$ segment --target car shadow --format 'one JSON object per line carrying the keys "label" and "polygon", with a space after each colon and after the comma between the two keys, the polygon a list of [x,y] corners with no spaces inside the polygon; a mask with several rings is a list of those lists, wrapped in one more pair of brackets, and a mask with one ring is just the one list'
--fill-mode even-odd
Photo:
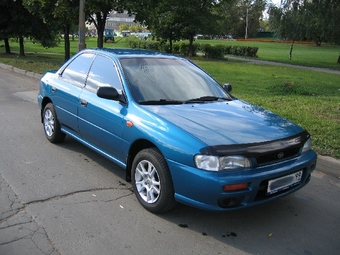
{"label": "car shadow", "polygon": [[88,162],[92,161],[111,172],[121,179],[125,182],[125,170],[108,159],[92,150],[86,146],[72,138],[73,137],[66,136],[64,141],[61,143],[55,145],[59,146],[61,148],[74,152],[78,153],[82,158],[84,160]]}

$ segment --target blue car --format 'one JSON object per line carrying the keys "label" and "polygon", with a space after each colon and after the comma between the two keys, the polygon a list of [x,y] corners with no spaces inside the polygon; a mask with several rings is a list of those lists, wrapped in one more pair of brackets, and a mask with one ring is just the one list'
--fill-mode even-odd
{"label": "blue car", "polygon": [[316,167],[317,155],[311,148],[311,137],[307,131],[287,120],[271,112],[236,98],[231,93],[231,86],[227,84],[222,86],[204,71],[188,60],[177,56],[149,51],[125,49],[87,49],[78,53],[63,65],[59,70],[46,72],[41,78],[38,102],[45,134],[50,143],[61,143],[67,134],[71,137],[111,160],[125,170],[126,180],[131,182],[138,200],[143,207],[152,213],[162,213],[173,209],[178,202],[202,209],[216,211],[226,211],[257,205],[280,198],[300,189],[310,181],[311,173]]}

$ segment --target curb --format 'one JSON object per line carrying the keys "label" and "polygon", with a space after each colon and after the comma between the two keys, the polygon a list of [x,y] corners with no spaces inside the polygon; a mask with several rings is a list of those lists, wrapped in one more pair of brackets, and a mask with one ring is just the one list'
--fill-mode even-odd
{"label": "curb", "polygon": [[339,179],[340,179],[340,160],[327,156],[320,155],[318,154],[317,164],[316,166],[316,170],[326,174],[330,175]]}
{"label": "curb", "polygon": [[[325,174],[327,174],[340,179],[340,160],[327,156],[320,155],[318,154],[317,162],[316,171],[319,171]],[[0,68],[1,68],[13,71],[13,72],[28,76],[36,79],[40,79],[42,75],[37,73],[31,72],[24,70],[8,65],[0,63]]]}
{"label": "curb", "polygon": [[37,73],[32,72],[21,69],[8,65],[1,63],[0,64],[0,68],[1,68],[12,71],[16,73],[17,73],[28,76],[32,78],[40,79],[42,75]]}

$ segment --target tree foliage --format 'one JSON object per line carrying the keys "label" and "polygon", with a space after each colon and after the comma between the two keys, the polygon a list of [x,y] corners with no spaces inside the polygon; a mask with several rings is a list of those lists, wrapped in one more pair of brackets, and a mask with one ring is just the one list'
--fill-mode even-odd
{"label": "tree foliage", "polygon": [[126,7],[127,9],[126,2],[128,1],[120,0],[86,0],[85,5],[85,11],[88,15],[88,22],[92,23],[95,25],[98,34],[97,45],[98,48],[103,48],[103,40],[104,42],[103,36],[105,28],[106,20],[109,13],[114,10],[119,12],[123,12]]}
{"label": "tree foliage", "polygon": [[236,30],[236,34],[244,36],[246,38],[255,36],[260,26],[260,20],[262,17],[264,9],[265,11],[266,4],[265,0],[238,0],[236,5],[237,7],[237,16],[239,17],[239,21],[237,23]]}
{"label": "tree foliage", "polygon": [[53,25],[53,30],[57,31],[59,36],[60,30],[64,35],[64,42],[65,56],[64,54],[65,61],[70,58],[70,40],[69,36],[72,26],[78,21],[79,5],[79,0],[23,0],[24,5],[31,13],[35,15],[39,15],[41,19],[52,27]]}
{"label": "tree foliage", "polygon": [[142,23],[145,22],[148,26],[156,35],[158,37],[170,42],[170,53],[172,50],[172,42],[181,39],[188,39],[190,43],[189,52],[190,56],[192,53],[192,45],[194,40],[194,36],[199,33],[209,34],[213,34],[216,28],[216,24],[218,17],[213,10],[220,1],[204,0],[189,0],[191,1],[175,0],[170,1],[168,0],[143,0],[139,1],[130,1],[129,4],[130,9],[136,16],[136,20]]}
{"label": "tree foliage", "polygon": [[[39,42],[45,47],[51,47],[56,45],[56,32],[50,24],[45,22],[39,15],[35,15],[28,11],[23,5],[23,0],[2,0],[0,3],[0,38],[4,39],[14,37],[19,39],[20,49],[20,56],[25,56],[24,47],[24,37],[30,37]],[[9,44],[8,46],[8,52],[6,48],[6,53],[10,53]]]}
{"label": "tree foliage", "polygon": [[340,42],[340,0],[313,0],[309,1],[289,0],[285,0],[280,7],[272,6],[269,9],[269,20],[271,28],[276,32],[279,37],[290,40],[313,40],[319,47],[322,42],[327,42],[339,44]]}
{"label": "tree foliage", "polygon": [[[267,0],[122,0],[86,0],[85,9],[87,20],[95,25],[98,35],[97,47],[103,48],[103,35],[108,14],[112,11],[122,12],[128,9],[130,14],[135,14],[138,22],[152,31],[160,41],[169,42],[171,52],[173,42],[183,39],[189,40],[189,55],[191,55],[195,34],[215,35],[232,34],[238,36],[250,37],[254,36],[260,27],[260,23]],[[51,47],[56,44],[57,34],[63,31],[65,42],[65,60],[70,57],[70,50],[69,35],[73,27],[78,26],[79,0],[0,0],[0,39],[5,39],[6,52],[10,52],[8,38],[19,38],[21,55],[24,55],[23,38],[28,37],[32,38],[46,47]],[[318,46],[323,42],[340,43],[340,0],[282,0],[279,7],[272,5],[269,9],[269,24],[272,29],[280,38],[290,40],[314,40]]]}

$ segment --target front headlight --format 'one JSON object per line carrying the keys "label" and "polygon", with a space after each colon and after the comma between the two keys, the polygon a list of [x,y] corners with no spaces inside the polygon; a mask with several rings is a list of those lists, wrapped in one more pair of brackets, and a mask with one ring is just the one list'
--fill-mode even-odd
{"label": "front headlight", "polygon": [[197,168],[209,171],[214,171],[231,170],[249,168],[251,167],[251,163],[250,159],[240,155],[230,156],[221,157],[208,155],[196,155],[195,158],[195,163]]}
{"label": "front headlight", "polygon": [[312,140],[310,137],[305,143],[302,149],[302,152],[301,153],[303,154],[310,150],[312,145]]}

